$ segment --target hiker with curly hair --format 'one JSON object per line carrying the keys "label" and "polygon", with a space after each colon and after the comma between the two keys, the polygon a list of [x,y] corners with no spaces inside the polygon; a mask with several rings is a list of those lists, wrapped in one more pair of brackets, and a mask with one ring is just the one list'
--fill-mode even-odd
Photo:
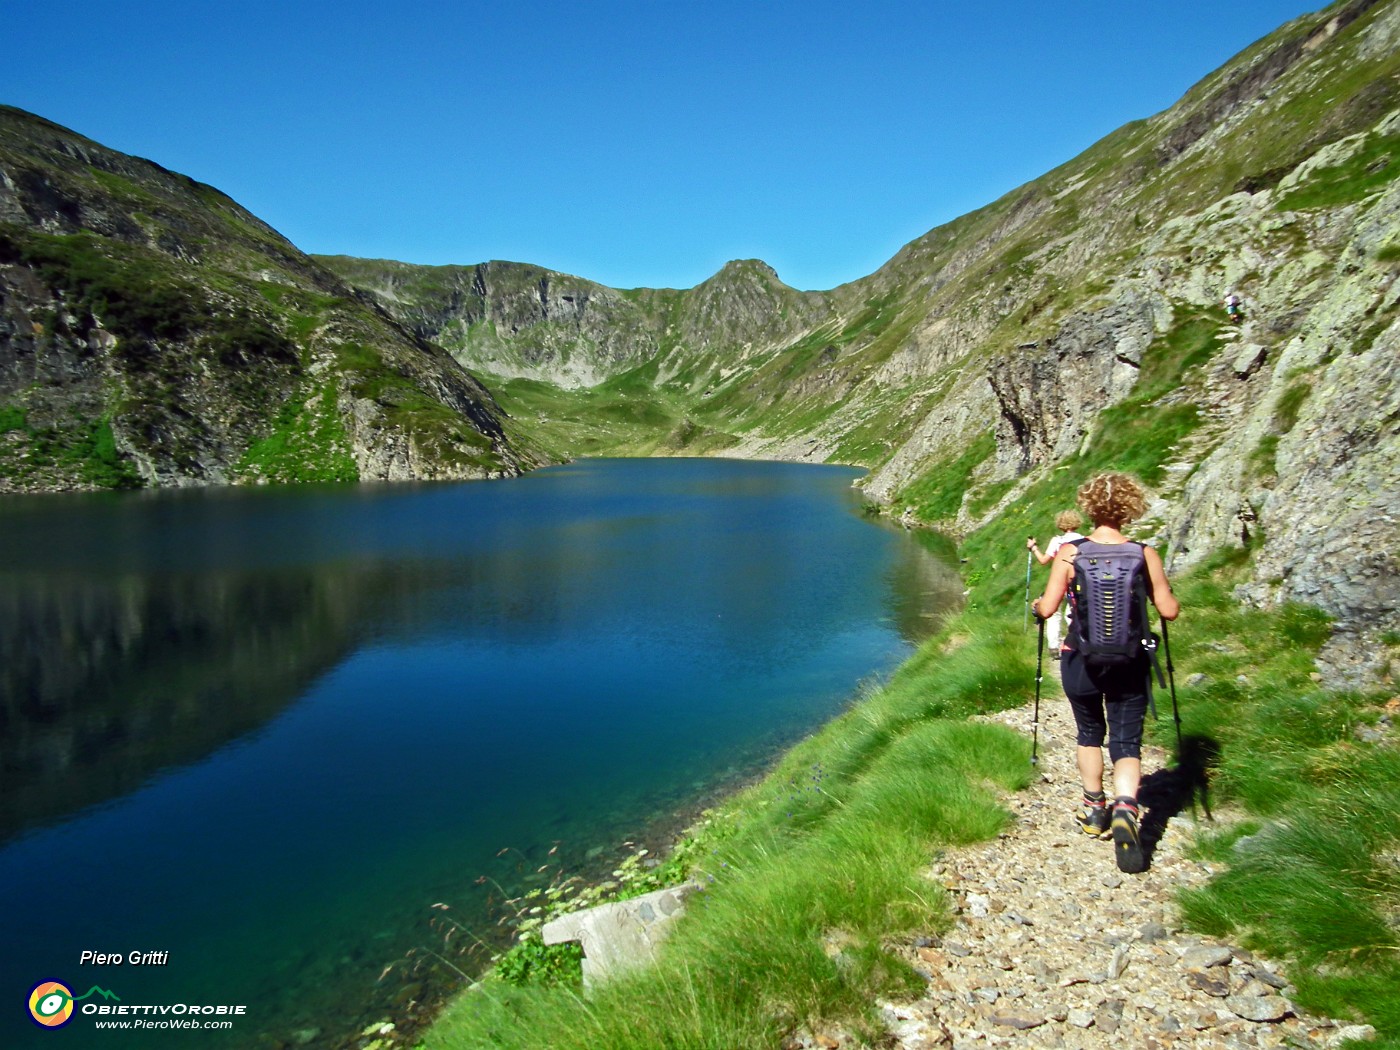
{"label": "hiker with curly hair", "polygon": [[[1152,548],[1130,540],[1121,530],[1146,512],[1147,502],[1143,486],[1129,474],[1107,473],[1095,477],[1080,488],[1076,501],[1095,526],[1085,539],[1063,544],[1055,556],[1046,590],[1034,605],[1035,611],[1044,621],[1056,613],[1068,593],[1074,608],[1060,662],[1062,683],[1077,725],[1077,762],[1084,798],[1075,820],[1088,835],[1113,838],[1118,868],[1129,873],[1145,869],[1137,797],[1141,774],[1141,744],[1150,688],[1151,650],[1140,640],[1148,636],[1145,621],[1145,601],[1150,601],[1164,620],[1176,620],[1179,610],[1159,555]],[[1116,575],[1127,579],[1121,594],[1127,596],[1129,583],[1146,591],[1140,608],[1131,608],[1128,597],[1115,598],[1098,579],[1089,579],[1091,572],[1104,580]],[[1114,652],[1100,641],[1104,620],[1111,626],[1136,632],[1132,644]],[[1115,798],[1110,811],[1104,790],[1103,745],[1107,737]]]}

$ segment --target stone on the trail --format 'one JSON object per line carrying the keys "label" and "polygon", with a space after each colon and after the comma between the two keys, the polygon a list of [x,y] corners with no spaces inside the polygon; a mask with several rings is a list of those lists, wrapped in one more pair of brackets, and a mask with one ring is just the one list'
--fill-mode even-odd
{"label": "stone on the trail", "polygon": [[1217,1026],[1229,1019],[1229,1015],[1223,1016],[1215,1010],[1204,1010],[1198,1012],[1191,1021],[1191,1026],[1199,1031]]}
{"label": "stone on the trail", "polygon": [[938,1026],[912,1021],[899,1023],[891,1028],[891,1034],[895,1036],[901,1046],[911,1050],[938,1050],[949,1045],[949,1038]]}
{"label": "stone on the trail", "polygon": [[1121,1027],[1125,1004],[1123,1000],[1112,999],[1104,1001],[1095,1012],[1095,1027],[1106,1034],[1114,1034]]}
{"label": "stone on the trail", "polygon": [[583,949],[582,975],[585,987],[590,987],[614,974],[643,965],[654,959],[656,948],[668,933],[670,924],[684,912],[684,899],[702,888],[697,882],[659,890],[631,899],[607,903],[556,918],[542,927],[542,938],[547,945],[578,941]]}
{"label": "stone on the trail", "polygon": [[1248,1020],[1256,1022],[1269,1022],[1281,1020],[1291,1012],[1289,1003],[1280,996],[1256,996],[1232,995],[1225,998],[1225,1006],[1235,1014]]}
{"label": "stone on the trail", "polygon": [[1108,973],[1109,979],[1114,980],[1120,978],[1127,966],[1128,949],[1127,945],[1120,945],[1115,950],[1111,959]]}
{"label": "stone on the trail", "polygon": [[1027,961],[1024,968],[1033,975],[1041,979],[1042,983],[1048,984],[1057,981],[1059,977],[1059,972],[1046,963],[1044,959],[1037,956]]}
{"label": "stone on the trail", "polygon": [[1192,988],[1217,998],[1223,998],[1230,994],[1228,977],[1217,977],[1201,972],[1189,972],[1187,976],[1187,984]]}
{"label": "stone on the trail", "polygon": [[1014,1028],[1020,1030],[1028,1030],[1036,1028],[1046,1023],[1046,1017],[1036,1014],[1003,1012],[992,1014],[989,1020],[995,1025]]}
{"label": "stone on the trail", "polygon": [[1069,1024],[1082,1029],[1086,1029],[1092,1026],[1094,1022],[1094,1015],[1091,1011],[1081,1008],[1069,1010],[1066,1020]]}
{"label": "stone on the trail", "polygon": [[1139,927],[1138,934],[1140,940],[1149,944],[1155,943],[1168,937],[1168,930],[1159,922],[1149,922]]}
{"label": "stone on the trail", "polygon": [[1188,969],[1204,969],[1212,967],[1227,965],[1233,960],[1233,954],[1230,948],[1218,946],[1200,946],[1189,950],[1182,956],[1182,965]]}

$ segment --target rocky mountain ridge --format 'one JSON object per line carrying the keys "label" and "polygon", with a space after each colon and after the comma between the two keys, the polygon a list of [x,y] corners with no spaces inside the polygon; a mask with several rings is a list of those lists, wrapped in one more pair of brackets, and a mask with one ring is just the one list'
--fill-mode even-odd
{"label": "rocky mountain ridge", "polygon": [[530,378],[566,388],[592,387],[655,361],[672,371],[695,355],[719,354],[731,366],[748,355],[794,339],[830,319],[826,293],[800,292],[784,284],[773,269],[759,260],[734,260],[693,289],[614,289],[577,277],[527,264],[493,261],[471,266],[424,266],[328,255],[317,260],[375,299],[383,308],[423,338],[449,350],[463,365],[500,378]]}

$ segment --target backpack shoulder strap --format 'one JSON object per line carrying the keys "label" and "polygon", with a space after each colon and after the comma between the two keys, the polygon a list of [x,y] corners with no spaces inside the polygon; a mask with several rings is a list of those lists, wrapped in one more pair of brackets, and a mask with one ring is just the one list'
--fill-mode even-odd
{"label": "backpack shoulder strap", "polygon": [[[1144,595],[1147,600],[1151,600],[1153,596],[1153,585],[1146,558],[1147,544],[1139,542],[1136,544],[1140,549],[1142,557],[1141,578],[1141,584]],[[1144,609],[1144,619],[1146,611]]]}

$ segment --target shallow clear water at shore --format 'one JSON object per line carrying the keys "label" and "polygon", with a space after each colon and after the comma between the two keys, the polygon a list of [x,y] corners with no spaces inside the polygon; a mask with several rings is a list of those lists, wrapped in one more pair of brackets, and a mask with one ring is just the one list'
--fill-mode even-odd
{"label": "shallow clear water at shore", "polygon": [[[79,996],[96,984],[129,1005],[245,1005],[231,1032],[92,1032],[93,1016],[79,1013],[67,1027],[104,1046],[324,1046],[430,991],[413,965],[492,928],[494,889],[621,859],[624,842],[760,769],[778,751],[837,713],[863,679],[891,670],[956,597],[956,577],[907,534],[860,518],[853,469],[711,460],[599,460],[551,468],[511,482],[5,498],[0,507],[7,557],[0,571],[0,894],[7,903],[3,983],[16,999],[41,980],[63,981]],[[49,1046],[55,1037],[20,1018],[0,1022],[0,1045]],[[81,952],[166,953],[163,964],[82,965]],[[463,931],[444,945],[447,916]]]}

